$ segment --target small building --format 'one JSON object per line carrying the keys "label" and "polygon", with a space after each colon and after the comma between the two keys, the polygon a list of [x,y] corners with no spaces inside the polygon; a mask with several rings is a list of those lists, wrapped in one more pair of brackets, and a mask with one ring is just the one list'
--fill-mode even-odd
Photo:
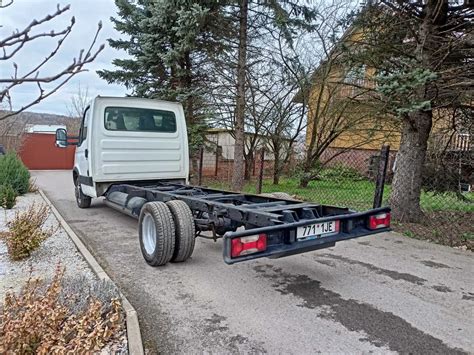
{"label": "small building", "polygon": [[49,134],[55,134],[56,130],[61,128],[66,129],[66,125],[56,125],[36,124],[26,124],[25,127],[25,133]]}
{"label": "small building", "polygon": [[25,125],[24,133],[21,137],[22,141],[21,146],[18,153],[24,164],[31,170],[49,170],[72,169],[74,161],[75,146],[69,146],[65,149],[55,147],[55,133],[58,128],[67,128],[63,125],[29,124]]}
{"label": "small building", "polygon": [[[206,133],[206,142],[203,154],[203,175],[227,178],[231,177],[233,173],[235,138],[232,130],[224,128],[209,128]],[[249,175],[255,175],[258,171],[260,163],[260,153],[263,146],[265,148],[264,161],[264,165],[265,173],[269,174],[272,170],[274,161],[275,160],[269,137],[264,135],[247,132],[245,134],[246,139],[245,150],[246,154],[252,149],[254,153],[250,161],[246,161],[246,165],[249,170]],[[293,158],[293,154],[290,156]]]}

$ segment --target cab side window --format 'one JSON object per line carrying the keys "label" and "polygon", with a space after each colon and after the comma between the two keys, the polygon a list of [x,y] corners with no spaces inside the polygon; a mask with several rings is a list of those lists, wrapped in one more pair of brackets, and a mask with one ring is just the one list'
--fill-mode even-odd
{"label": "cab side window", "polygon": [[86,140],[88,131],[88,127],[90,119],[90,106],[88,106],[85,110],[83,117],[79,134],[79,146]]}

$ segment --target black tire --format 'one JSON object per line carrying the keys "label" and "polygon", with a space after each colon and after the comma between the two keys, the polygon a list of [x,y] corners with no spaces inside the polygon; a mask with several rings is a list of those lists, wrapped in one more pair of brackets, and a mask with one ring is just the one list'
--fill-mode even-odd
{"label": "black tire", "polygon": [[85,195],[82,191],[79,183],[75,179],[75,197],[77,205],[80,208],[89,208],[91,205],[92,198],[88,196]]}
{"label": "black tire", "polygon": [[[160,266],[164,265],[171,260],[174,252],[175,242],[175,229],[172,215],[166,204],[162,202],[148,202],[142,206],[139,218],[139,238],[141,251],[144,258],[147,263],[152,266]],[[153,234],[152,228],[154,228],[154,244],[150,240]],[[143,231],[148,228],[151,230]]]}
{"label": "black tire", "polygon": [[193,252],[195,244],[195,227],[194,218],[191,210],[185,202],[178,200],[173,200],[166,203],[170,210],[174,220],[175,230],[175,248],[171,262],[183,262],[189,258]]}

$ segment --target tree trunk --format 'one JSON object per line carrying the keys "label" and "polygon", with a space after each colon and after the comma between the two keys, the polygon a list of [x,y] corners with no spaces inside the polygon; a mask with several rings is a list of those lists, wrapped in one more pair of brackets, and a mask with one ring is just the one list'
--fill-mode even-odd
{"label": "tree trunk", "polygon": [[303,166],[302,170],[302,174],[300,180],[299,187],[306,188],[311,180],[310,173],[312,169],[312,160],[311,155],[307,152]]}
{"label": "tree trunk", "polygon": [[[429,137],[432,126],[432,109],[427,110],[416,110],[404,116],[402,123],[402,133],[400,147],[398,154],[390,200],[392,211],[392,216],[399,221],[412,222],[421,222],[424,216],[420,206],[420,199],[422,184],[422,177]],[[418,42],[415,52],[416,59],[423,67],[431,70],[434,59],[433,46],[438,41],[436,37],[439,27],[435,27],[434,20],[440,16],[439,2],[435,0],[428,0],[425,5],[423,22],[420,28]],[[428,82],[418,89],[414,96],[419,101],[432,99],[428,93],[435,92]],[[446,6],[442,11],[447,12]]]}
{"label": "tree trunk", "polygon": [[281,174],[282,166],[281,168],[282,163],[281,154],[281,149],[280,142],[274,140],[273,147],[274,162],[273,171],[273,185],[278,185],[279,183],[279,179]]}
{"label": "tree trunk", "polygon": [[278,185],[281,173],[282,168],[281,165],[281,160],[279,154],[279,152],[274,152],[274,160],[273,179],[273,185]]}
{"label": "tree trunk", "polygon": [[397,156],[395,171],[390,202],[393,217],[398,220],[408,222],[420,222],[423,217],[423,215],[420,205],[420,198],[422,183],[422,172],[426,154],[429,137],[432,125],[432,111],[417,111],[412,113],[403,120],[401,141],[399,150]]}
{"label": "tree trunk", "polygon": [[245,159],[245,171],[244,178],[246,181],[250,180],[253,170],[255,162],[253,153],[248,153]]}
{"label": "tree trunk", "polygon": [[306,188],[308,186],[310,179],[308,176],[304,175],[300,178],[300,180],[299,187],[304,188]]}
{"label": "tree trunk", "polygon": [[273,185],[279,185],[280,174],[276,171],[278,170],[274,170],[273,179]]}
{"label": "tree trunk", "polygon": [[244,129],[245,107],[245,81],[246,77],[247,33],[248,0],[241,0],[240,9],[239,43],[237,70],[237,96],[235,114],[235,123],[234,127],[235,135],[234,158],[234,170],[232,178],[232,190],[237,191],[241,191],[244,183]]}

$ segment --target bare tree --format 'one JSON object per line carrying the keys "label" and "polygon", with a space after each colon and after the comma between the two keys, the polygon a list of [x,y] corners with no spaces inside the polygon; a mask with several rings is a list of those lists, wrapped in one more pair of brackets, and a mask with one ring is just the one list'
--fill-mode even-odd
{"label": "bare tree", "polygon": [[70,103],[66,104],[66,108],[68,113],[69,119],[67,123],[68,131],[74,134],[78,133],[81,122],[81,120],[86,108],[90,101],[89,91],[87,85],[84,90],[79,83],[76,93],[70,97]]}
{"label": "bare tree", "polygon": [[[69,10],[70,6],[62,6],[58,5],[55,12],[47,15],[38,20],[35,19],[28,25],[21,30],[17,29],[12,33],[0,39],[0,61],[7,61],[14,60],[15,56],[20,55],[24,46],[42,38],[57,39],[57,43],[51,52],[47,53],[44,59],[35,64],[32,68],[23,73],[14,61],[12,67],[12,73],[7,77],[0,77],[0,83],[3,87],[0,90],[0,102],[7,102],[10,108],[10,112],[4,115],[0,119],[4,119],[24,111],[52,95],[67,83],[71,78],[80,73],[87,70],[85,66],[95,60],[97,56],[103,49],[105,45],[96,46],[98,35],[102,27],[101,21],[99,22],[97,30],[88,48],[80,50],[78,56],[72,59],[71,63],[65,67],[60,69],[56,73],[49,75],[43,75],[43,70],[46,64],[52,62],[65,41],[72,31],[76,19],[72,17],[68,26],[60,30],[52,30],[48,32],[38,31],[39,27],[61,16]],[[36,85],[37,91],[37,96],[28,103],[16,110],[12,110],[12,95],[15,88],[26,84],[32,84]],[[45,84],[50,84],[49,88],[45,88]],[[4,6],[11,5],[13,1]]]}
{"label": "bare tree", "polygon": [[79,84],[75,93],[70,98],[70,102],[66,106],[69,117],[76,118],[81,118],[90,100],[89,91],[88,87],[82,88],[80,84]]}
{"label": "bare tree", "polygon": [[272,102],[267,98],[268,94],[276,84],[273,81],[275,78],[271,71],[271,67],[267,65],[267,62],[256,62],[249,66],[247,73],[246,108],[245,122],[246,132],[244,156],[245,160],[245,179],[249,180],[255,163],[255,159],[258,149],[265,147],[266,139],[264,136],[266,132],[266,128],[272,112]]}
{"label": "bare tree", "polygon": [[[342,1],[336,1],[328,5],[320,6],[318,24],[310,35],[304,35],[298,38],[299,43],[286,47],[282,41],[278,41],[279,60],[287,78],[297,91],[294,100],[301,104],[299,110],[287,101],[283,108],[292,115],[280,118],[282,122],[274,127],[286,130],[284,122],[293,122],[296,126],[296,133],[306,129],[305,153],[301,166],[302,172],[300,182],[300,187],[306,187],[310,181],[317,177],[322,166],[347,150],[357,148],[380,139],[380,127],[382,122],[378,120],[377,112],[379,103],[376,95],[371,95],[372,82],[364,69],[349,60],[350,55],[344,48],[346,39],[353,34],[346,28],[342,20],[352,9],[352,5]],[[349,133],[352,138],[346,140],[343,148],[327,153],[336,140]],[[293,136],[291,140],[292,145],[296,143],[297,137]],[[307,115],[306,124],[301,120]]]}
{"label": "bare tree", "polygon": [[[362,88],[358,90],[353,88],[351,82],[347,83],[340,77],[352,69],[342,68],[337,54],[332,53],[330,57],[323,63],[313,75],[311,87],[311,99],[308,103],[308,119],[305,156],[302,166],[302,176],[300,180],[300,187],[306,187],[310,181],[318,176],[320,167],[346,150],[357,148],[380,139],[378,133],[382,132],[382,121],[378,121],[376,106],[366,90]],[[344,134],[350,134],[351,138],[346,140],[344,147],[323,162],[321,158],[330,146]]]}
{"label": "bare tree", "polygon": [[295,92],[295,87],[288,86],[286,87],[281,87],[268,98],[271,103],[271,110],[266,123],[265,132],[267,144],[274,156],[273,177],[273,184],[278,185],[284,169],[290,161],[294,154],[294,148],[306,125],[305,120],[306,107],[294,101],[293,96]]}

